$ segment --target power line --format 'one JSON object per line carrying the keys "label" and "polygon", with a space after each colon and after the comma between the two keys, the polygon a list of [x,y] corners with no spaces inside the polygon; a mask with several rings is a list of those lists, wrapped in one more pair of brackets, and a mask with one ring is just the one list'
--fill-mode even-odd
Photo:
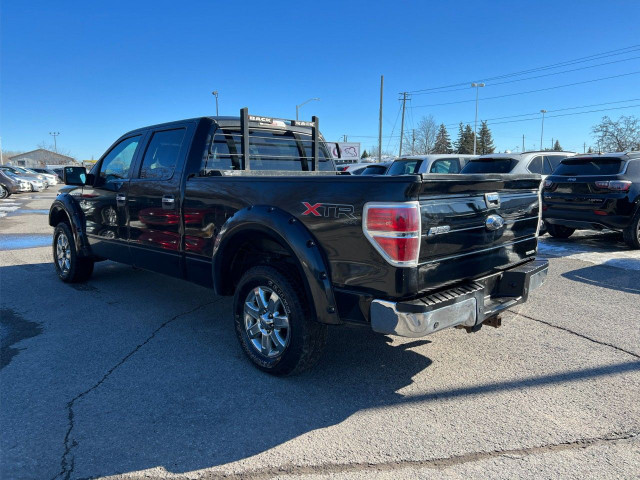
{"label": "power line", "polygon": [[[529,77],[499,82],[490,83],[486,86],[491,86],[501,85],[531,80],[540,78],[583,70],[627,61],[640,59],[640,56],[630,58],[612,61],[573,69],[550,73]],[[421,95],[445,93],[460,91],[468,91],[468,85],[465,87],[446,90],[427,92],[414,93],[414,95]]]}
{"label": "power line", "polygon": [[[576,112],[554,115],[546,115],[546,118],[554,118],[592,113],[636,107],[640,106],[639,104],[592,110],[581,112]],[[490,125],[495,125],[511,123],[516,123],[526,121],[539,121],[539,117],[532,118],[499,122],[493,122],[489,123],[489,120],[484,120]],[[619,102],[611,102],[600,104],[587,105],[579,107],[569,107],[562,109],[548,110],[549,113],[569,110],[579,108],[584,108],[594,106],[620,103],[625,101],[621,101]],[[351,135],[350,133],[349,137],[358,138],[378,138],[377,136],[357,135]],[[382,138],[399,138],[399,135],[393,135],[393,130],[390,136],[385,136]],[[447,124],[446,127],[457,126],[458,122],[454,124]],[[626,100],[629,101],[634,101],[638,99]],[[525,115],[534,115],[532,114],[522,114]],[[503,118],[511,118],[509,117],[500,117]],[[539,111],[535,114],[539,115]]]}
{"label": "power line", "polygon": [[[594,104],[571,107],[562,108],[560,109],[548,110],[549,113],[556,112],[586,108],[616,104],[636,101],[640,101],[640,98],[635,98],[626,100],[609,102]],[[513,115],[500,117],[496,117],[483,119],[483,121],[489,121],[507,119],[534,115],[539,116],[540,112],[538,111],[536,112]],[[458,123],[445,124],[446,127],[450,127],[457,126],[459,122]],[[472,123],[472,121],[463,121],[462,124],[468,124]]]}
{"label": "power line", "polygon": [[481,81],[485,82],[523,75],[530,73],[534,73],[538,71],[543,71],[579,63],[596,60],[603,58],[626,54],[640,49],[640,43],[632,46],[591,55],[553,64],[510,73],[491,77],[486,77],[483,79],[475,79],[459,83],[410,91],[409,93],[416,93],[436,90],[467,85],[473,81]]}
{"label": "power line", "polygon": [[[544,91],[546,91],[578,85],[592,83],[605,80],[638,74],[640,71],[635,71],[622,74],[605,77],[584,81],[550,87],[526,91],[483,98],[483,102],[487,100],[509,97]],[[475,102],[475,100],[466,100],[433,104],[422,105],[410,107],[411,108],[423,108],[432,107]]]}

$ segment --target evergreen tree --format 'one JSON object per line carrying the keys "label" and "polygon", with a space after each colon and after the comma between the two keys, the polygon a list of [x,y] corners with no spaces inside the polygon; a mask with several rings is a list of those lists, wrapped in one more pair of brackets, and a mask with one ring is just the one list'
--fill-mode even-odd
{"label": "evergreen tree", "polygon": [[362,154],[361,159],[364,159],[369,157],[370,156],[366,150],[366,148]]}
{"label": "evergreen tree", "polygon": [[563,151],[563,150],[558,140],[556,140],[553,147],[553,151]]}
{"label": "evergreen tree", "polygon": [[594,153],[594,152],[591,146],[590,146],[587,151],[587,153],[590,153],[588,154]]}
{"label": "evergreen tree", "polygon": [[454,145],[455,152],[457,153],[461,153],[461,149],[463,145],[464,141],[464,133],[463,124],[464,123],[460,122],[458,136]]}
{"label": "evergreen tree", "polygon": [[437,133],[433,150],[433,153],[438,154],[449,154],[453,151],[450,138],[447,130],[444,124],[441,124]]}
{"label": "evergreen tree", "polygon": [[458,149],[458,153],[465,154],[473,154],[474,138],[474,134],[473,130],[468,123],[464,128],[459,148]]}
{"label": "evergreen tree", "polygon": [[492,136],[490,129],[489,129],[486,121],[482,121],[481,128],[478,134],[477,139],[477,154],[482,155],[494,153],[495,147],[493,143]]}

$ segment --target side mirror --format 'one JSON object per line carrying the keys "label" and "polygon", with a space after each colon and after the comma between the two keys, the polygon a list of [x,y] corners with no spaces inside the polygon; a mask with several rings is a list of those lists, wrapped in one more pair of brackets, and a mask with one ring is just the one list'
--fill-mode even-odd
{"label": "side mirror", "polygon": [[71,185],[84,186],[87,179],[87,175],[85,167],[64,167],[63,173],[64,177],[64,183],[67,185]]}

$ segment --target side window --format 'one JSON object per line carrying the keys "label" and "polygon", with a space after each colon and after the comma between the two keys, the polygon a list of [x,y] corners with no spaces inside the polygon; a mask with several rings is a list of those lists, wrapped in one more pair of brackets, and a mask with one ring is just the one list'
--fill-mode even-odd
{"label": "side window", "polygon": [[552,174],[554,169],[550,160],[551,157],[547,156],[545,156],[543,162],[543,174],[546,175],[550,175]]}
{"label": "side window", "polygon": [[529,171],[533,173],[541,174],[543,173],[542,156],[535,156],[530,162],[528,166]]}
{"label": "side window", "polygon": [[178,129],[168,130],[154,132],[144,156],[139,175],[140,179],[168,179],[172,177],[177,163],[186,129],[182,128]]}
{"label": "side window", "polygon": [[430,169],[430,173],[451,174],[459,173],[461,168],[460,167],[460,162],[458,158],[452,158],[439,160],[434,161]]}
{"label": "side window", "polygon": [[122,141],[113,148],[107,155],[101,163],[99,175],[96,183],[99,185],[112,181],[116,181],[129,178],[130,171],[133,158],[141,138],[139,134],[138,136],[130,137]]}
{"label": "side window", "polygon": [[551,172],[553,172],[567,156],[561,155],[546,155],[545,158],[546,162],[544,162],[549,164],[549,168],[551,168]]}

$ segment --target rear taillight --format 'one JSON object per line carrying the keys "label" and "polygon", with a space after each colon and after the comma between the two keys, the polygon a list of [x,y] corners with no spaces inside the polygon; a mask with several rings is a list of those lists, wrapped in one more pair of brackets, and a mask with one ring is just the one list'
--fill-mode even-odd
{"label": "rear taillight", "polygon": [[631,181],[624,181],[617,180],[613,181],[596,181],[595,186],[600,189],[606,189],[612,191],[628,191],[632,183]]}
{"label": "rear taillight", "polygon": [[387,262],[397,266],[417,266],[419,255],[421,226],[419,202],[407,202],[405,203],[397,203],[383,204],[369,203],[365,205],[363,215],[363,230],[365,235]]}

